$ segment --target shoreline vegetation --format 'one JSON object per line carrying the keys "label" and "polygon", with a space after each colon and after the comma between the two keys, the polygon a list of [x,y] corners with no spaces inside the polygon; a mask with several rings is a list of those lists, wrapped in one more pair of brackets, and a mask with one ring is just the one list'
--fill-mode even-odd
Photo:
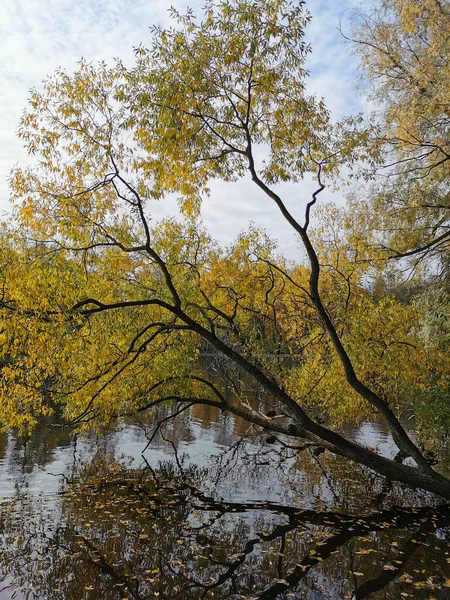
{"label": "shoreline vegetation", "polygon": [[[172,406],[168,421],[200,404],[233,414],[271,435],[284,434],[295,444],[313,444],[387,478],[450,499],[450,483],[405,429],[398,417],[405,406],[413,407],[419,435],[448,444],[450,351],[448,269],[449,214],[448,169],[448,43],[449,3],[428,0],[423,11],[411,0],[385,0],[371,15],[356,15],[351,42],[376,97],[384,97],[378,114],[333,120],[323,99],[307,94],[305,60],[311,49],[304,39],[311,17],[303,3],[221,0],[207,3],[199,19],[190,8],[184,15],[170,8],[173,28],[152,27],[149,45],[135,48],[135,62],[129,69],[119,60],[111,67],[82,61],[74,74],[59,70],[31,95],[18,132],[35,164],[15,169],[10,177],[15,214],[2,228],[1,349],[4,362],[0,376],[1,424],[26,434],[58,404],[67,423],[85,430],[155,412],[162,405]],[[204,229],[199,216],[213,179],[226,183],[250,177],[260,201],[275,205],[295,233],[306,257],[304,264],[294,264],[277,254],[276,244],[257,225],[238,233],[229,248],[220,248]],[[399,450],[394,461],[340,433],[342,424],[375,416],[384,419]],[[218,381],[198,369],[197,359],[205,343],[221,356],[220,375],[240,402],[232,404]],[[177,195],[182,217],[152,223],[152,203]],[[321,192],[349,184],[352,196],[343,210],[321,202]],[[274,416],[252,406],[249,398],[255,391],[269,395],[276,405]],[[307,176],[316,182],[315,192],[305,198],[301,183]],[[289,208],[293,192],[302,199],[302,207]],[[284,360],[283,355],[300,357],[294,362]],[[316,415],[328,414],[327,425]]]}

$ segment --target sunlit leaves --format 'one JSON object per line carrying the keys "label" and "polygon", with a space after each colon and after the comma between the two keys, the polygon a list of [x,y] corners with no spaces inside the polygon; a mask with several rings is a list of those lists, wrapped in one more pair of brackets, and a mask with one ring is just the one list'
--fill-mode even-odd
{"label": "sunlit leaves", "polygon": [[381,125],[379,140],[385,153],[384,160],[389,169],[384,169],[370,196],[378,222],[378,227],[383,230],[393,254],[413,251],[424,247],[431,256],[443,257],[448,250],[448,244],[450,151],[448,134],[450,119],[448,96],[450,77],[450,7],[448,1],[428,0],[419,4],[411,0],[385,0],[370,14],[356,15],[354,31],[354,48],[360,58],[362,67],[377,104],[376,118]]}
{"label": "sunlit leaves", "polygon": [[[200,204],[213,177],[226,182],[249,175],[286,216],[285,204],[267,185],[285,181],[297,183],[310,171],[326,184],[361,158],[374,159],[360,115],[333,124],[323,100],[305,94],[305,28],[310,18],[302,3],[225,0],[207,4],[203,20],[171,11],[176,26],[168,29],[153,28],[149,47],[137,47],[135,65],[128,69],[118,60],[113,68],[81,62],[75,74],[56,72],[39,92],[33,92],[19,132],[36,162],[32,168],[15,170],[11,177],[17,233],[6,262],[8,271],[1,309],[5,320],[2,394],[6,407],[3,425],[26,425],[58,403],[67,419],[79,424],[119,419],[168,399],[183,403],[189,398],[210,402],[213,388],[197,377],[196,358],[209,342],[287,404],[303,423],[309,420],[296,404],[325,409],[335,421],[365,416],[362,397],[349,390],[341,363],[351,357],[358,379],[380,394],[379,398],[368,390],[361,395],[382,409],[385,396],[395,409],[407,402],[405,366],[419,314],[388,298],[379,302],[367,292],[367,270],[358,258],[369,245],[361,233],[371,228],[330,210],[322,214],[323,231],[317,231],[319,258],[323,264],[320,279],[315,255],[304,226],[287,217],[308,250],[312,270],[296,266],[276,255],[274,243],[256,228],[240,235],[228,249],[218,249],[198,222]],[[151,201],[162,200],[174,192],[179,198],[184,221],[169,219],[156,224],[151,221]],[[413,357],[422,376],[409,386],[424,385],[430,372],[419,350]],[[325,235],[335,222],[341,231],[330,244]]]}

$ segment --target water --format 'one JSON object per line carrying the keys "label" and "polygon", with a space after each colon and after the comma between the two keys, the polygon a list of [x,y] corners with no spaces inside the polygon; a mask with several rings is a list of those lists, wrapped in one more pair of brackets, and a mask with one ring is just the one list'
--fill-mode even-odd
{"label": "water", "polygon": [[[257,433],[238,417],[222,414],[212,407],[197,406],[167,425],[142,455],[152,429],[152,422],[130,425],[117,433],[73,439],[68,432],[52,425],[42,426],[25,446],[11,434],[0,437],[0,591],[0,599],[104,600],[185,599],[303,598],[309,600],[355,598],[450,599],[450,511],[430,495],[399,486],[390,486],[368,471],[325,452],[316,456],[310,449],[294,452],[266,434]],[[379,423],[367,423],[346,433],[390,457],[395,451],[390,435]]]}

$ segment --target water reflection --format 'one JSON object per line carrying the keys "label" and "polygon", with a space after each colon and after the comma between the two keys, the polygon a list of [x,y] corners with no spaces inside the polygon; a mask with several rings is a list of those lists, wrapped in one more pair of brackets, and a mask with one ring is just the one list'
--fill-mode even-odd
{"label": "water reflection", "polygon": [[338,511],[302,509],[277,503],[220,500],[202,491],[211,473],[205,470],[167,463],[157,470],[149,466],[143,469],[133,468],[100,452],[90,464],[77,470],[77,482],[68,486],[58,502],[44,498],[36,500],[21,496],[2,506],[2,555],[3,575],[13,581],[16,597],[59,599],[109,599],[124,598],[139,600],[154,598],[191,600],[217,598],[235,600],[242,598],[265,600],[281,598],[412,598],[444,597],[449,570],[450,507],[387,509],[362,515],[351,515]]}
{"label": "water reflection", "polygon": [[[84,600],[209,599],[303,599],[384,598],[450,599],[450,508],[439,506],[433,496],[396,485],[390,485],[362,468],[316,448],[292,449],[287,440],[259,433],[237,417],[223,414],[213,407],[199,405],[164,425],[142,456],[142,451],[155,431],[155,419],[129,425],[120,431],[78,439],[53,424],[43,425],[25,445],[12,435],[0,439],[0,541],[0,599]],[[376,423],[353,429],[353,437],[390,455],[394,450],[390,435]],[[264,411],[277,410],[269,399],[255,396],[252,402]],[[153,417],[163,419],[172,408],[164,407]]]}

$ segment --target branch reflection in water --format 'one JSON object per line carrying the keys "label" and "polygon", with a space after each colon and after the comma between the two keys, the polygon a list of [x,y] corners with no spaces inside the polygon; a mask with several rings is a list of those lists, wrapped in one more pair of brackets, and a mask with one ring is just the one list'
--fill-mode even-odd
{"label": "branch reflection in water", "polygon": [[[199,405],[163,423],[143,456],[141,452],[153,435],[157,422],[163,421],[175,407],[162,408],[150,418],[102,436],[71,439],[64,430],[53,427],[42,428],[24,445],[11,435],[0,440],[2,490],[11,492],[1,504],[0,599],[84,600],[209,599],[360,599],[411,598],[421,600],[450,598],[450,507],[439,506],[432,496],[390,484],[309,443],[293,448],[288,439],[256,431],[237,417],[223,414],[213,407]],[[354,436],[365,435],[366,443],[392,450],[388,436],[374,423],[355,429]],[[255,397],[251,402],[260,410],[277,410],[268,399]],[[121,451],[135,458],[118,459]]]}
{"label": "branch reflection in water", "polygon": [[355,515],[340,511],[305,509],[273,502],[239,501],[222,500],[201,490],[211,485],[211,473],[206,469],[184,468],[181,458],[155,469],[148,464],[143,468],[135,468],[100,451],[91,463],[77,469],[73,475],[77,480],[66,485],[58,500],[20,495],[2,505],[2,575],[17,593],[16,598],[79,599],[118,598],[143,599],[257,598],[261,600],[280,598],[378,598],[393,597],[429,598],[438,590],[444,590],[449,569],[450,508],[446,507],[388,509]]}

